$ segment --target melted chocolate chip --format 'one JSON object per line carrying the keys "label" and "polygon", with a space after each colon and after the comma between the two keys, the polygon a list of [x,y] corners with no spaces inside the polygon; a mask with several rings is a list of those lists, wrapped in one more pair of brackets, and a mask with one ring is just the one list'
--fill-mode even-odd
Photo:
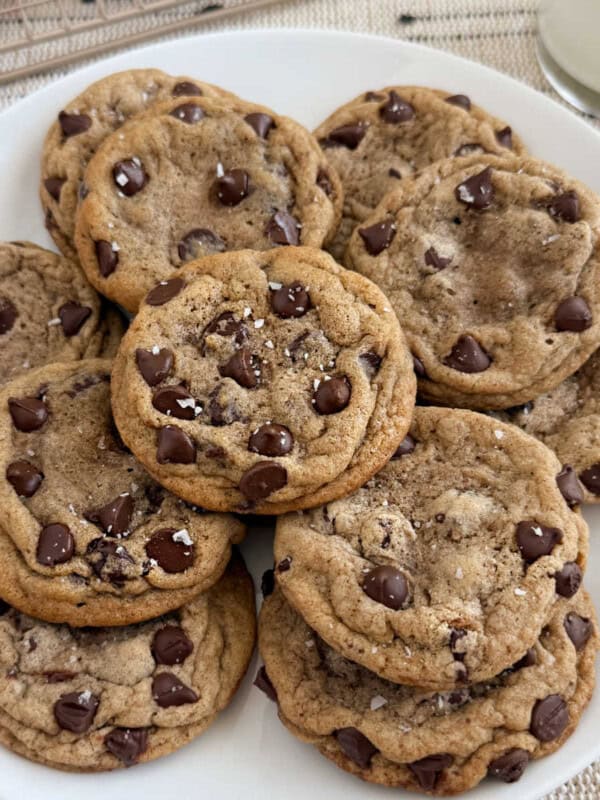
{"label": "melted chocolate chip", "polygon": [[488,354],[474,337],[467,335],[462,335],[456,342],[448,356],[444,358],[443,363],[447,366],[458,371],[465,373],[476,373],[484,371],[490,367],[492,360]]}
{"label": "melted chocolate chip", "polygon": [[96,577],[103,581],[112,583],[118,586],[123,584],[126,579],[124,569],[127,564],[133,564],[134,560],[124,546],[117,542],[103,537],[99,537],[90,541],[86,549],[86,559],[90,565]]}
{"label": "melted chocolate chip", "polygon": [[233,169],[227,171],[216,179],[215,186],[216,196],[223,205],[230,207],[236,206],[249,194],[249,176],[247,172],[241,169]]}
{"label": "melted chocolate chip", "polygon": [[128,532],[134,508],[133,498],[127,492],[116,497],[101,507],[87,512],[85,517],[89,520],[100,525],[100,526],[107,535],[114,536],[120,536]]}
{"label": "melted chocolate chip", "polygon": [[200,88],[190,81],[181,81],[174,85],[172,92],[172,96],[176,97],[185,96],[202,96],[203,92]]}
{"label": "melted chocolate chip", "polygon": [[311,307],[311,301],[309,293],[300,282],[296,281],[291,284],[282,286],[271,293],[271,306],[274,313],[281,318],[285,319],[302,317]]}
{"label": "melted chocolate chip", "polygon": [[346,375],[331,378],[330,380],[321,381],[313,395],[312,403],[317,413],[324,415],[339,413],[347,407],[350,401],[351,395],[351,384]]}
{"label": "melted chocolate chip", "polygon": [[343,753],[352,761],[362,769],[367,769],[370,765],[372,759],[379,751],[359,730],[353,727],[347,727],[335,731],[334,735]]}
{"label": "melted chocolate chip", "polygon": [[144,188],[148,181],[148,177],[139,159],[128,159],[117,162],[113,167],[112,173],[114,182],[118,190],[127,197],[131,197],[139,192]]}
{"label": "melted chocolate chip", "polygon": [[103,738],[107,750],[119,759],[126,766],[132,766],[138,762],[140,757],[147,749],[149,730],[148,728],[115,728]]}
{"label": "melted chocolate chip", "polygon": [[44,186],[46,190],[55,201],[59,203],[61,191],[66,179],[57,177],[50,177],[44,180]]}
{"label": "melted chocolate chip", "polygon": [[333,192],[333,186],[327,171],[322,167],[317,174],[316,184],[329,198]]}
{"label": "melted chocolate chip", "polygon": [[277,568],[277,573],[282,573],[287,572],[291,568],[292,560],[291,556],[286,556],[278,563]]}
{"label": "melted chocolate chip", "polygon": [[58,121],[64,137],[67,138],[86,132],[92,125],[92,120],[87,114],[69,113],[63,110],[58,113]]}
{"label": "melted chocolate chip", "polygon": [[199,698],[196,692],[182,682],[174,673],[162,672],[153,678],[152,687],[152,695],[154,700],[161,708],[165,708],[197,702]]}
{"label": "melted chocolate chip", "polygon": [[527,520],[518,523],[516,531],[517,544],[523,558],[527,564],[531,564],[541,557],[550,554],[555,546],[562,541],[562,533],[559,529],[540,525],[536,520]]}
{"label": "melted chocolate chip", "polygon": [[159,464],[173,463],[186,464],[194,463],[196,456],[196,446],[194,441],[186,432],[175,426],[168,425],[159,429],[157,436],[157,452],[156,457]]}
{"label": "melted chocolate chip", "polygon": [[242,476],[239,483],[239,490],[249,501],[254,502],[264,499],[285,486],[287,483],[287,470],[282,466],[276,462],[268,461],[259,461],[247,470]]}
{"label": "melted chocolate chip", "polygon": [[207,254],[222,252],[226,251],[226,244],[218,235],[209,229],[201,228],[197,228],[192,230],[181,239],[178,245],[178,252],[179,258],[183,261],[191,260]]}
{"label": "melted chocolate chip", "polygon": [[31,463],[25,460],[18,460],[8,465],[6,472],[6,477],[8,481],[13,487],[17,494],[22,497],[29,497],[33,496],[40,486],[44,477],[43,473]]}
{"label": "melted chocolate chip", "polygon": [[555,218],[568,223],[572,224],[580,220],[580,208],[579,197],[575,191],[568,191],[558,195],[549,202],[546,206],[550,215]]}
{"label": "melted chocolate chip", "polygon": [[533,666],[537,663],[537,654],[535,648],[532,647],[527,650],[524,656],[511,667],[511,671],[517,671],[521,669]]}
{"label": "melted chocolate chip", "polygon": [[512,149],[512,130],[510,126],[507,126],[502,129],[495,132],[495,136],[496,140],[500,146],[508,149]]}
{"label": "melted chocolate chip", "polygon": [[146,303],[152,306],[160,306],[171,300],[181,292],[185,285],[184,281],[179,278],[173,278],[159,283],[146,295]]}
{"label": "melted chocolate chip", "polygon": [[366,123],[358,122],[360,123],[343,125],[331,131],[322,143],[325,147],[338,146],[343,146],[351,150],[355,150],[363,139],[367,131],[368,126]]}
{"label": "melted chocolate chip", "polygon": [[444,101],[448,103],[456,106],[461,108],[466,111],[471,111],[471,102],[469,97],[463,94],[458,94],[456,95],[448,96]]}
{"label": "melted chocolate chip", "polygon": [[583,502],[584,497],[582,488],[575,471],[570,465],[564,465],[562,469],[556,477],[556,482],[558,487],[568,506],[573,507]]}
{"label": "melted chocolate chip", "polygon": [[298,245],[300,241],[300,224],[296,218],[286,211],[277,211],[269,220],[266,227],[266,233],[273,244],[282,245]]}
{"label": "melted chocolate chip", "polygon": [[36,554],[37,561],[42,565],[52,567],[58,564],[64,563],[70,560],[74,553],[74,539],[68,527],[59,523],[55,523],[44,526],[41,531],[39,536]]}
{"label": "melted chocolate chip", "polygon": [[6,334],[8,332],[12,329],[18,316],[18,313],[16,308],[12,301],[5,297],[0,297],[0,335]]}
{"label": "melted chocolate chip", "polygon": [[[193,565],[194,559],[194,544],[185,544],[189,536],[186,530],[178,531],[174,528],[165,528],[155,532],[147,543],[145,549],[149,558],[154,559],[161,568],[169,574],[180,573]],[[175,539],[179,534],[182,540]]]}
{"label": "melted chocolate chip", "polygon": [[409,434],[407,434],[394,453],[391,458],[394,460],[409,454],[413,452],[415,448],[417,443],[415,439]]}
{"label": "melted chocolate chip", "polygon": [[434,247],[430,247],[424,254],[424,258],[425,264],[432,267],[438,271],[442,270],[448,266],[452,262],[452,257],[443,257],[439,255]]}
{"label": "melted chocolate chip", "polygon": [[600,495],[600,463],[596,463],[582,472],[579,477],[586,489],[595,495]]}
{"label": "melted chocolate chip", "polygon": [[450,649],[455,660],[460,662],[464,661],[466,654],[464,651],[457,648],[457,643],[462,639],[467,636],[467,631],[462,628],[453,628],[450,633],[449,642]]}
{"label": "melted chocolate chip", "polygon": [[570,598],[574,596],[580,588],[583,578],[582,570],[576,562],[566,562],[561,569],[554,574],[556,593],[561,596],[566,598]]}
{"label": "melted chocolate chip", "polygon": [[361,363],[367,375],[371,378],[375,376],[380,370],[383,358],[373,351],[369,351],[365,353],[362,353],[359,357]]}
{"label": "melted chocolate chip", "polygon": [[253,432],[249,439],[248,446],[248,450],[265,456],[274,457],[283,456],[287,454],[292,450],[294,442],[293,437],[289,430],[285,426],[274,423],[265,423]]}
{"label": "melted chocolate chip", "polygon": [[168,386],[157,389],[153,394],[152,403],[153,407],[162,413],[179,419],[190,420],[195,418],[196,401],[190,393],[181,386]]}
{"label": "melted chocolate chip", "polygon": [[95,252],[99,271],[102,277],[106,278],[116,270],[119,260],[119,252],[113,248],[112,243],[104,240],[99,240],[94,242]]}
{"label": "melted chocolate chip", "polygon": [[184,103],[171,111],[169,115],[187,124],[196,124],[204,118],[204,111],[200,106],[194,103]]}
{"label": "melted chocolate chip", "polygon": [[242,321],[238,321],[232,312],[227,311],[222,313],[211,321],[205,328],[202,334],[203,341],[209,335],[213,334],[224,337],[234,335],[236,344],[241,344],[246,340],[248,335],[246,326]]}
{"label": "melted chocolate chip", "polygon": [[570,612],[565,616],[564,623],[564,628],[569,638],[577,651],[581,651],[593,633],[593,624],[589,618],[582,617],[574,612]]}
{"label": "melted chocolate chip", "polygon": [[193,644],[182,628],[170,625],[156,631],[153,638],[151,646],[152,655],[157,664],[166,665],[182,664],[193,651]]}
{"label": "melted chocolate chip", "polygon": [[563,300],[556,309],[554,317],[555,324],[558,331],[581,332],[585,330],[591,326],[593,320],[591,311],[586,301],[582,297],[574,296]]}
{"label": "melted chocolate chip", "polygon": [[221,376],[233,379],[237,383],[244,388],[251,389],[256,387],[259,381],[256,372],[258,371],[254,364],[254,358],[248,347],[243,347],[233,353],[228,361],[218,367]]}
{"label": "melted chocolate chip", "polygon": [[381,565],[369,571],[362,581],[362,590],[374,601],[394,610],[400,610],[408,598],[409,592],[408,583],[405,576],[400,570],[388,565]]}
{"label": "melted chocolate chip", "polygon": [[266,569],[262,576],[261,583],[261,592],[264,599],[269,596],[273,593],[275,584],[274,571],[273,569]]}
{"label": "melted chocolate chip", "polygon": [[388,100],[380,107],[379,112],[380,116],[385,122],[395,124],[406,122],[414,118],[415,114],[415,110],[413,106],[402,98],[393,89],[389,94]]}
{"label": "melted chocolate chip", "polygon": [[407,765],[415,776],[421,788],[427,791],[431,791],[435,788],[440,776],[444,769],[448,768],[452,764],[453,760],[452,756],[445,754],[435,754],[437,755],[428,756]]}
{"label": "melted chocolate chip", "polygon": [[71,680],[75,677],[77,673],[66,671],[52,671],[44,673],[46,680],[47,684],[54,684],[64,682]]}
{"label": "melted chocolate chip", "polygon": [[539,741],[546,742],[553,741],[560,737],[565,730],[569,722],[569,712],[567,704],[560,694],[552,694],[536,702],[532,711],[530,726],[530,731]]}
{"label": "melted chocolate chip", "polygon": [[54,705],[54,716],[59,728],[78,734],[83,734],[90,728],[94,719],[100,700],[90,690],[81,692],[74,692],[62,695]]}
{"label": "melted chocolate chip", "polygon": [[59,310],[58,314],[64,334],[68,337],[72,337],[78,333],[83,325],[92,313],[92,309],[77,302],[71,301],[62,305]]}
{"label": "melted chocolate chip", "polygon": [[364,243],[365,248],[370,255],[376,256],[389,247],[396,234],[396,225],[394,221],[390,219],[375,224],[367,228],[359,228],[358,232]]}
{"label": "melted chocolate chip", "polygon": [[245,122],[251,127],[260,138],[265,139],[267,138],[270,132],[275,126],[273,118],[269,114],[258,112],[248,114],[244,118]]}
{"label": "melted chocolate chip", "polygon": [[258,671],[255,679],[253,685],[263,692],[270,700],[276,703],[278,699],[276,691],[266,671],[265,666],[262,666]]}
{"label": "melted chocolate chip", "polygon": [[164,380],[172,371],[174,360],[173,352],[169,349],[163,348],[156,348],[157,352],[151,350],[137,349],[135,353],[137,367],[146,383],[150,386],[155,386]]}
{"label": "melted chocolate chip", "polygon": [[514,748],[509,750],[489,763],[488,768],[488,775],[507,783],[513,783],[519,780],[522,776],[530,760],[530,755],[528,751],[520,748]]}
{"label": "melted chocolate chip", "polygon": [[399,180],[402,179],[402,175],[400,171],[392,167],[388,169],[388,177],[391,177]]}
{"label": "melted chocolate chip", "polygon": [[456,187],[455,192],[456,199],[468,207],[478,211],[485,210],[490,207],[494,197],[494,188],[491,180],[492,172],[491,167],[487,167],[481,172],[471,176]]}
{"label": "melted chocolate chip", "polygon": [[24,397],[22,398],[9,398],[8,402],[9,410],[13,423],[14,427],[21,432],[31,432],[40,429],[44,424],[48,418],[49,413],[47,407],[42,400],[34,397]]}

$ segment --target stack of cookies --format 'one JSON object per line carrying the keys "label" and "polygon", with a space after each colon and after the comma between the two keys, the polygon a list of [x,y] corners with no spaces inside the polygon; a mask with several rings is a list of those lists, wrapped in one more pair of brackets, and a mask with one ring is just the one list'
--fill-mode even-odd
{"label": "stack of cookies", "polygon": [[600,433],[596,420],[597,349],[600,345],[600,198],[558,169],[531,158],[511,128],[461,96],[408,86],[369,92],[338,110],[312,135],[296,122],[206,83],[142,69],[110,76],[89,87],[60,112],[43,145],[41,196],[47,225],[62,257],[25,242],[0,245],[0,336],[7,354],[0,372],[0,553],[0,741],[22,755],[67,770],[110,769],[167,754],[202,732],[233,696],[251,657],[256,633],[253,584],[235,547],[244,537],[246,515],[277,515],[273,570],[265,573],[258,645],[264,660],[256,682],[278,705],[280,719],[291,732],[346,770],[370,781],[444,795],[466,790],[487,776],[517,781],[530,761],[553,751],[572,733],[593,689],[597,634],[593,606],[582,585],[589,535],[578,505],[600,497]]}

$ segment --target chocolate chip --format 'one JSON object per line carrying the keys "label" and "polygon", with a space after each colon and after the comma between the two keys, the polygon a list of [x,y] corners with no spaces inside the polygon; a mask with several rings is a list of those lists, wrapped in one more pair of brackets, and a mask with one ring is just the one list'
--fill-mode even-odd
{"label": "chocolate chip", "polygon": [[411,763],[408,766],[415,776],[420,786],[427,791],[432,791],[435,787],[443,770],[449,767],[453,763],[453,758],[448,754],[435,754]]}
{"label": "chocolate chip", "polygon": [[345,409],[349,405],[351,394],[351,384],[348,378],[344,375],[321,381],[313,395],[312,403],[315,409],[319,414],[326,415],[338,413]]}
{"label": "chocolate chip", "polygon": [[185,285],[184,281],[180,278],[173,278],[158,283],[146,296],[146,303],[153,306],[159,306],[165,304],[176,296],[181,292]]}
{"label": "chocolate chip", "polygon": [[294,442],[292,434],[285,426],[274,423],[265,423],[253,432],[248,443],[248,450],[265,456],[274,457],[286,455],[292,450]]}
{"label": "chocolate chip", "polygon": [[66,671],[52,671],[50,672],[45,672],[44,675],[45,675],[47,684],[54,684],[64,682],[71,680],[75,677],[77,673]]}
{"label": "chocolate chip", "polygon": [[291,568],[292,560],[291,556],[286,556],[278,563],[277,568],[277,573],[282,573],[287,572]]}
{"label": "chocolate chip", "polygon": [[512,130],[510,126],[507,126],[502,129],[495,132],[495,138],[499,145],[503,147],[508,149],[512,149]]}
{"label": "chocolate chip", "polygon": [[124,583],[126,576],[124,569],[127,564],[133,564],[134,560],[124,546],[118,542],[107,539],[103,537],[99,537],[90,541],[86,549],[86,558],[97,578],[103,581],[112,583],[118,586]]}
{"label": "chocolate chip", "polygon": [[186,432],[175,426],[168,425],[159,429],[157,436],[157,461],[161,464],[170,463],[189,464],[194,463],[196,456],[196,446],[194,441]]}
{"label": "chocolate chip", "polygon": [[592,313],[586,301],[582,297],[574,296],[563,300],[556,309],[554,317],[555,324],[558,331],[582,332],[592,325]]}
{"label": "chocolate chip", "polygon": [[270,461],[259,461],[247,470],[243,474],[239,484],[239,490],[247,499],[254,502],[265,498],[282,488],[287,484],[287,470],[278,463]]}
{"label": "chocolate chip", "polygon": [[453,655],[454,659],[461,662],[464,661],[466,654],[464,650],[458,650],[456,646],[460,640],[467,636],[467,631],[462,628],[453,628],[450,633],[449,642],[450,649]]}
{"label": "chocolate chip", "polygon": [[469,97],[463,94],[458,94],[456,95],[448,96],[444,101],[448,103],[456,106],[461,108],[466,111],[471,111],[471,102]]}
{"label": "chocolate chip", "polygon": [[[190,540],[187,530],[178,531],[174,528],[165,528],[155,532],[145,546],[148,557],[155,560],[162,569],[169,574],[180,573],[193,565],[194,559],[194,545],[184,543]],[[175,539],[179,535],[181,540]]]}
{"label": "chocolate chip", "polygon": [[46,190],[55,201],[59,203],[61,191],[66,179],[57,177],[50,177],[44,180],[44,186]]}
{"label": "chocolate chip", "polygon": [[582,617],[574,612],[570,612],[565,616],[564,623],[564,628],[569,638],[572,642],[576,650],[579,651],[583,648],[593,633],[593,625],[590,619]]}
{"label": "chocolate chip", "polygon": [[576,594],[580,587],[582,582],[583,576],[582,570],[576,562],[566,562],[560,571],[557,571],[554,575],[556,587],[556,593],[565,598],[571,598]]}
{"label": "chocolate chip", "polygon": [[394,453],[391,458],[394,460],[413,452],[416,446],[416,440],[409,434],[407,434]]}
{"label": "chocolate chip", "polygon": [[229,207],[233,207],[239,204],[249,193],[249,176],[247,172],[241,169],[234,169],[223,172],[224,174],[218,177],[215,182],[215,189],[217,197],[222,204]]}
{"label": "chocolate chip", "polygon": [[362,582],[362,589],[372,600],[394,610],[400,610],[407,599],[409,592],[408,583],[405,576],[400,570],[388,565],[382,565],[374,568],[367,573]]}
{"label": "chocolate chip", "polygon": [[[241,414],[235,403],[227,400],[226,392],[224,392],[224,384],[218,384],[212,391],[209,396],[208,412],[210,421],[212,425],[219,426],[229,425],[241,419]],[[221,458],[222,454],[217,457]]]}
{"label": "chocolate chip", "polygon": [[265,666],[262,666],[258,671],[255,679],[253,685],[263,692],[270,700],[276,703],[278,699],[276,691],[266,671]]}
{"label": "chocolate chip", "polygon": [[194,103],[184,103],[171,111],[169,115],[187,124],[195,124],[204,118],[204,111],[200,106]]}
{"label": "chocolate chip", "polygon": [[365,248],[370,255],[376,256],[389,247],[396,234],[396,223],[390,219],[372,225],[367,228],[359,228],[358,232],[364,243]]}
{"label": "chocolate chip", "polygon": [[273,569],[266,569],[262,576],[261,583],[261,592],[264,599],[269,596],[273,593],[275,584],[274,571]]}
{"label": "chocolate chip", "polygon": [[539,741],[546,742],[553,741],[560,737],[569,723],[569,712],[567,704],[560,694],[552,694],[536,702],[532,711],[530,726],[530,731]]}
{"label": "chocolate chip", "polygon": [[77,334],[85,322],[92,313],[92,309],[77,302],[71,301],[64,304],[59,308],[58,315],[61,321],[61,326],[66,337],[71,337]]}
{"label": "chocolate chip", "polygon": [[137,763],[140,757],[147,749],[149,728],[115,728],[104,737],[104,742],[107,749],[127,766],[131,766]]}
{"label": "chocolate chip", "polygon": [[178,252],[179,258],[183,261],[191,260],[199,257],[203,255],[219,252],[224,252],[226,248],[226,244],[219,236],[209,229],[198,228],[192,230],[181,239],[178,245]]}
{"label": "chocolate chip", "polygon": [[343,753],[352,761],[362,769],[367,769],[370,765],[372,759],[379,751],[359,730],[353,727],[346,727],[335,731],[334,735]]}
{"label": "chocolate chip", "polygon": [[172,626],[170,625],[157,630],[154,635],[151,646],[151,652],[157,664],[166,665],[182,664],[193,651],[194,647],[192,642],[181,627]]}
{"label": "chocolate chip", "polygon": [[265,139],[267,138],[270,132],[275,126],[273,118],[267,114],[258,112],[248,114],[244,118],[245,122],[251,127],[260,138]]}
{"label": "chocolate chip", "polygon": [[148,181],[148,176],[138,158],[133,159],[128,159],[117,162],[113,167],[112,173],[114,182],[120,192],[129,198],[142,190]]}
{"label": "chocolate chip", "polygon": [[202,334],[204,340],[208,335],[213,334],[221,336],[228,336],[235,335],[235,340],[236,344],[242,344],[247,338],[247,328],[243,322],[237,320],[232,312],[228,311],[222,313],[211,321],[205,328]]}
{"label": "chocolate chip", "polygon": [[517,544],[523,558],[526,563],[531,564],[541,557],[551,553],[555,545],[561,542],[563,537],[562,533],[559,529],[540,525],[536,520],[527,520],[518,523],[516,531]]}
{"label": "chocolate chip", "polygon": [[424,260],[426,265],[430,266],[439,271],[444,269],[451,263],[452,259],[451,257],[443,257],[439,255],[434,247],[430,247],[424,254]]}
{"label": "chocolate chip", "polygon": [[360,355],[359,358],[364,369],[368,376],[372,378],[379,372],[383,358],[374,351],[369,351]]}
{"label": "chocolate chip", "polygon": [[581,481],[587,490],[596,495],[600,495],[600,463],[596,463],[582,472],[579,476]]}
{"label": "chocolate chip", "polygon": [[272,243],[280,245],[298,245],[300,241],[300,225],[297,219],[286,211],[277,211],[269,220],[266,227],[266,233]]}
{"label": "chocolate chip", "polygon": [[74,539],[68,527],[59,523],[54,523],[46,526],[42,529],[39,536],[36,554],[37,561],[42,565],[51,567],[69,561],[73,555],[74,551]]}
{"label": "chocolate chip", "polygon": [[575,471],[570,465],[564,465],[562,469],[556,477],[556,482],[558,487],[568,506],[573,507],[583,502],[584,497],[582,488]]}
{"label": "chocolate chip", "polygon": [[523,657],[514,664],[511,668],[512,671],[517,671],[521,669],[533,666],[537,663],[537,654],[535,648],[532,647],[527,650]]}
{"label": "chocolate chip", "polygon": [[226,363],[218,367],[221,376],[231,378],[242,387],[250,389],[255,388],[258,384],[257,370],[254,364],[253,355],[247,347],[242,347],[234,353]]}
{"label": "chocolate chip", "polygon": [[135,357],[138,368],[145,382],[150,386],[154,386],[160,383],[170,374],[173,367],[174,359],[173,352],[169,349],[156,347],[156,353],[153,347],[153,350],[136,349]]}
{"label": "chocolate chip", "polygon": [[492,360],[488,354],[474,337],[468,334],[460,337],[452,348],[450,354],[444,358],[443,363],[447,366],[458,371],[465,373],[478,373],[486,370],[490,367]]}
{"label": "chocolate chip", "polygon": [[54,716],[59,728],[78,734],[83,734],[91,727],[100,701],[91,691],[87,690],[82,692],[75,692],[62,695],[54,705]]}
{"label": "chocolate chip", "polygon": [[455,188],[455,195],[456,199],[468,207],[480,211],[489,208],[494,198],[494,189],[491,179],[492,171],[491,167],[487,167],[481,172],[471,176]]}
{"label": "chocolate chip", "polygon": [[365,122],[360,122],[355,124],[349,124],[343,125],[331,131],[328,135],[326,140],[322,144],[326,146],[334,146],[338,145],[343,146],[351,150],[355,150],[363,139],[367,131],[368,126]]}
{"label": "chocolate chip", "polygon": [[152,695],[154,700],[161,708],[165,708],[197,702],[199,698],[196,692],[181,682],[179,678],[172,673],[167,672],[163,672],[153,678],[152,687]]}
{"label": "chocolate chip", "polygon": [[310,296],[305,287],[300,282],[296,281],[291,284],[282,286],[271,293],[271,306],[274,313],[281,318],[285,319],[302,317],[312,306]]}
{"label": "chocolate chip", "polygon": [[100,274],[105,278],[112,274],[118,266],[119,258],[119,252],[113,248],[112,243],[104,240],[99,240],[94,242],[95,252]]}
{"label": "chocolate chip", "polygon": [[413,354],[413,365],[414,371],[417,377],[423,379],[427,379],[427,374],[423,363],[420,358],[419,358]]}
{"label": "chocolate chip", "polygon": [[25,397],[21,398],[9,398],[8,402],[9,410],[13,423],[16,429],[22,432],[31,432],[40,429],[47,420],[49,413],[47,408],[43,401],[34,397]]}
{"label": "chocolate chip", "polygon": [[3,335],[12,329],[18,316],[17,310],[12,301],[5,297],[0,297],[0,335]]}
{"label": "chocolate chip", "polygon": [[29,497],[33,496],[40,486],[44,477],[43,473],[31,463],[25,460],[17,460],[8,465],[6,472],[6,477],[8,481],[13,487],[17,494],[22,497]]}
{"label": "chocolate chip", "polygon": [[530,759],[530,755],[528,751],[520,748],[514,748],[509,750],[489,763],[488,768],[488,776],[496,778],[506,783],[513,783],[517,781],[521,778]]}
{"label": "chocolate chip", "polygon": [[413,106],[402,98],[393,90],[390,91],[388,100],[379,108],[379,113],[382,119],[386,122],[395,124],[405,122],[414,118],[415,114],[415,110]]}
{"label": "chocolate chip", "polygon": [[549,202],[546,207],[551,216],[562,221],[573,224],[581,219],[579,198],[576,192],[571,190],[558,195]]}
{"label": "chocolate chip", "polygon": [[168,386],[157,389],[154,393],[152,400],[153,407],[162,413],[179,419],[190,420],[195,418],[196,401],[190,393],[181,386]]}
{"label": "chocolate chip", "polygon": [[181,81],[174,85],[172,92],[172,96],[176,97],[185,96],[202,96],[203,92],[200,88],[190,81]]}
{"label": "chocolate chip", "polygon": [[83,133],[91,127],[92,123],[92,119],[87,114],[69,113],[63,110],[58,113],[58,120],[64,137],[67,138]]}
{"label": "chocolate chip", "polygon": [[86,518],[95,523],[99,524],[105,533],[111,536],[120,536],[128,532],[134,508],[133,498],[127,492],[118,496],[100,508],[91,510],[86,513]]}
{"label": "chocolate chip", "polygon": [[317,174],[316,184],[329,198],[333,192],[333,186],[327,171],[322,167]]}

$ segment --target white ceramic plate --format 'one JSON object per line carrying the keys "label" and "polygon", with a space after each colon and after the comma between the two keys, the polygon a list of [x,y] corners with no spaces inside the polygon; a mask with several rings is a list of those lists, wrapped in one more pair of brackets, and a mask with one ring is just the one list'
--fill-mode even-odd
{"label": "white ceramic plate", "polygon": [[[39,157],[44,134],[60,108],[90,82],[114,71],[137,67],[158,67],[174,74],[187,74],[223,85],[236,93],[290,115],[311,128],[343,102],[364,91],[392,84],[420,84],[468,94],[474,100],[513,125],[534,155],[553,161],[600,193],[600,137],[591,127],[542,95],[499,73],[448,54],[388,39],[342,33],[302,31],[257,31],[197,36],[133,51],[98,63],[65,78],[32,95],[0,116],[0,239],[28,239],[50,246],[37,195]],[[28,762],[0,749],[0,800],[82,800],[201,800],[262,800],[266,797],[302,800],[309,796],[331,800],[378,800],[415,795],[365,784],[338,770],[312,748],[297,742],[277,721],[275,706],[252,686],[255,664],[231,706],[201,738],[173,755],[133,769],[95,775],[68,775]],[[488,781],[467,795],[472,800],[536,800],[600,756],[600,691],[586,712],[576,733],[556,755],[530,765],[516,788]],[[258,587],[263,570],[271,565],[271,534],[267,527],[253,531],[243,548]],[[584,511],[593,531],[587,584],[600,608],[600,507]]]}

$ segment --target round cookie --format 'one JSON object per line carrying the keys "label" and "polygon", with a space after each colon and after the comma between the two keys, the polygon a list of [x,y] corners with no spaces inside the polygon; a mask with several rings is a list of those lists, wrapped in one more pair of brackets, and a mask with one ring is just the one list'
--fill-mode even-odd
{"label": "round cookie", "polygon": [[130,122],[103,143],[85,171],[87,194],[77,210],[76,246],[88,278],[99,291],[134,313],[148,290],[186,262],[207,254],[243,249],[266,250],[287,245],[322,246],[338,227],[342,198],[340,184],[313,137],[302,126],[263,107],[236,100],[224,102],[201,97],[162,103],[146,116]]}
{"label": "round cookie", "polygon": [[600,197],[555,167],[533,159],[503,159],[475,156],[438,163],[387,196],[369,219],[353,233],[347,252],[347,264],[376,282],[388,296],[400,319],[416,361],[421,396],[449,404],[482,409],[505,408],[520,404],[556,386],[583,364],[600,343]]}
{"label": "round cookie", "polygon": [[353,495],[305,513],[279,517],[274,545],[277,581],[287,599],[325,641],[341,653],[391,681],[438,689],[489,679],[516,661],[535,640],[551,615],[557,596],[570,596],[579,589],[588,546],[587,524],[566,504],[555,481],[561,467],[551,450],[514,427],[473,412],[434,407],[417,407],[409,434],[386,467]]}
{"label": "round cookie", "polygon": [[145,111],[155,103],[176,97],[199,96],[234,98],[233,94],[212,85],[190,78],[174,77],[155,69],[138,69],[111,74],[90,85],[59,112],[57,120],[51,125],[44,142],[42,154],[40,195],[48,231],[61,251],[72,258],[76,256],[74,243],[75,215],[80,195],[85,167],[104,139],[124,124],[128,119]]}
{"label": "round cookie", "polygon": [[326,253],[310,248],[285,248],[262,253],[247,251],[209,256],[192,263],[151,291],[122,342],[112,373],[113,411],[121,436],[137,457],[162,485],[189,501],[214,510],[274,514],[312,506],[342,496],[361,485],[387,461],[407,431],[413,409],[415,385],[411,359],[399,327],[384,295],[371,282],[338,266]]}
{"label": "round cookie", "polygon": [[541,636],[521,661],[491,680],[448,692],[425,691],[388,682],[336,653],[313,632],[277,591],[265,601],[260,615],[259,646],[265,664],[256,684],[277,701],[280,719],[298,738],[313,745],[340,767],[370,782],[438,795],[453,795],[470,789],[486,777],[510,783],[519,780],[530,761],[553,753],[572,734],[592,694],[595,682],[594,661],[598,646],[597,625],[591,601],[583,590],[574,599],[556,602],[550,621]]}
{"label": "round cookie", "polygon": [[0,386],[26,370],[57,361],[71,361],[103,355],[108,351],[115,351],[123,331],[123,321],[116,312],[107,313],[102,307],[100,298],[88,282],[76,263],[29,242],[1,242],[0,247],[0,345],[2,356],[0,363]]}
{"label": "round cookie", "polygon": [[0,612],[0,742],[24,757],[58,769],[87,772],[104,771],[151,760],[180,748],[202,733],[230,701],[244,675],[253,652],[256,624],[252,581],[240,559],[234,559],[217,584],[178,610],[155,620],[121,628],[91,628],[83,630],[44,623],[5,607]]}
{"label": "round cookie", "polygon": [[45,620],[78,626],[123,625],[152,618],[184,604],[218,580],[229,558],[231,543],[241,541],[245,527],[232,517],[205,513],[170,495],[154,482],[119,439],[110,412],[110,360],[89,360],[70,364],[55,364],[30,372],[7,385],[0,394],[0,552],[2,567],[0,574],[0,597],[21,611]]}
{"label": "round cookie", "polygon": [[342,260],[347,242],[356,224],[366,219],[388,191],[395,189],[402,180],[438,160],[476,152],[503,154],[509,151],[519,154],[525,152],[524,146],[507,125],[471,103],[465,95],[453,95],[424,87],[397,86],[364,93],[333,112],[314,132],[326,156],[341,178],[345,198],[341,226],[329,249],[338,260]]}

